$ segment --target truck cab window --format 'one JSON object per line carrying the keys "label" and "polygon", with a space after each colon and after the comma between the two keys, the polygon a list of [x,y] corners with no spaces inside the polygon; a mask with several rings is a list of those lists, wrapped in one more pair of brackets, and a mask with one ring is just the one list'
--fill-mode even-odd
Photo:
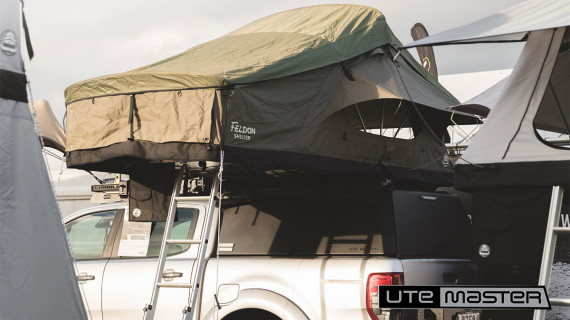
{"label": "truck cab window", "polygon": [[66,224],[66,228],[72,252],[75,258],[79,260],[88,259],[98,259],[102,258],[103,252],[109,236],[113,222],[118,211],[104,211],[82,216]]}
{"label": "truck cab window", "polygon": [[[159,257],[160,249],[165,227],[165,222],[137,222],[128,220],[128,215],[125,215],[122,228],[118,252],[118,257]],[[171,234],[171,239],[188,239],[193,230],[193,222],[197,215],[198,210],[190,208],[177,208],[177,216]],[[168,255],[179,253],[188,249],[190,245],[170,245],[168,249]]]}

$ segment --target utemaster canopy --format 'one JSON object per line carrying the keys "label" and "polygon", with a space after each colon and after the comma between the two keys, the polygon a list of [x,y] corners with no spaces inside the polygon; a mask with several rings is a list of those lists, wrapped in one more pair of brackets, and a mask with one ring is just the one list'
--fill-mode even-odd
{"label": "utemaster canopy", "polygon": [[[68,166],[102,170],[124,168],[135,159],[150,160],[216,160],[221,147],[225,148],[230,159],[247,163],[294,166],[301,165],[324,167],[321,159],[335,169],[343,168],[351,172],[356,168],[377,171],[386,166],[400,172],[422,168],[404,175],[412,176],[420,171],[429,171],[435,174],[451,174],[442,162],[446,152],[442,142],[447,136],[445,128],[450,121],[448,107],[459,103],[405,51],[399,53],[393,48],[401,45],[389,28],[383,15],[370,7],[347,5],[329,5],[302,8],[275,14],[256,21],[224,36],[190,49],[178,55],[132,71],[86,80],[66,88]],[[366,129],[413,128],[414,140],[405,140],[366,133]],[[460,114],[455,121],[472,122],[473,118]]]}

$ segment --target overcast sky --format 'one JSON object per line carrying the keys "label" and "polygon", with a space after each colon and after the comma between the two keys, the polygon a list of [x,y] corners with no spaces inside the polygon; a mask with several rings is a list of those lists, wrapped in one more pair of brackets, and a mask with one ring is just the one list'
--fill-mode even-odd
{"label": "overcast sky", "polygon": [[[347,3],[367,5],[379,9],[386,17],[388,24],[403,44],[411,42],[410,29],[417,21],[423,23],[431,35],[478,19],[522,2],[522,0],[398,0],[354,1],[314,0],[310,1],[292,0],[281,1],[263,0],[222,1],[218,0],[153,0],[25,0],[25,12],[35,53],[34,59],[30,62],[24,57],[28,77],[31,82],[33,99],[48,99],[58,119],[62,120],[65,109],[63,92],[67,86],[80,81],[103,75],[127,71],[172,56],[196,45],[216,38],[254,20],[277,12],[299,7],[330,3]],[[451,46],[436,48],[436,60],[440,74],[449,74],[512,68],[521,49],[522,44],[489,44],[483,45]]]}

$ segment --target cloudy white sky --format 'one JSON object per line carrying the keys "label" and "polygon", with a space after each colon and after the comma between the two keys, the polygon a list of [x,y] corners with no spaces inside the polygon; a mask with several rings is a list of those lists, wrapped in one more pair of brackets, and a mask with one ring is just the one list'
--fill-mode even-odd
{"label": "cloudy white sky", "polygon": [[[412,0],[341,1],[327,0],[292,0],[282,1],[260,0],[225,1],[219,0],[164,0],[160,1],[136,0],[26,0],[24,9],[30,30],[36,57],[31,61],[25,61],[28,77],[31,82],[33,99],[45,99],[49,101],[57,117],[61,122],[65,109],[63,93],[66,87],[76,82],[102,75],[127,71],[172,56],[196,45],[218,37],[254,20],[276,12],[304,6],[331,3],[349,3],[367,5],[381,10],[395,34],[404,44],[412,41],[409,30],[417,22],[422,22],[431,34],[473,21],[521,2],[523,0],[432,0],[428,1]],[[486,45],[452,46],[436,48],[436,58],[440,74],[449,74],[512,68],[522,46],[518,44],[491,44]]]}

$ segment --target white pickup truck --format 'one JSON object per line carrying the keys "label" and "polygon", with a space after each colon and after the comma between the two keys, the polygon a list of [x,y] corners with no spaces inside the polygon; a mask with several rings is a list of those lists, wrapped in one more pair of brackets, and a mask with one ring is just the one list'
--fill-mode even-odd
{"label": "white pickup truck", "polygon": [[[402,284],[410,285],[469,284],[475,277],[475,268],[467,258],[469,254],[469,221],[456,196],[442,193],[396,190],[386,190],[374,197],[357,198],[341,195],[266,195],[254,201],[222,203],[223,210],[219,245],[216,236],[218,228],[217,219],[209,232],[209,242],[218,244],[209,252],[196,319],[340,319],[480,319],[477,312],[461,310],[394,310],[380,310],[377,305],[377,285]],[[162,222],[129,222],[127,202],[118,202],[83,210],[66,217],[65,222],[71,247],[77,263],[78,280],[90,318],[95,320],[142,319],[144,306],[150,301],[164,226]],[[208,204],[207,197],[197,197],[194,201],[179,204],[171,238],[178,239],[200,238]],[[176,245],[169,248],[163,279],[175,283],[188,283],[196,261],[197,249],[195,245]],[[162,288],[156,307],[155,319],[183,319],[182,309],[188,304],[188,288]]]}

